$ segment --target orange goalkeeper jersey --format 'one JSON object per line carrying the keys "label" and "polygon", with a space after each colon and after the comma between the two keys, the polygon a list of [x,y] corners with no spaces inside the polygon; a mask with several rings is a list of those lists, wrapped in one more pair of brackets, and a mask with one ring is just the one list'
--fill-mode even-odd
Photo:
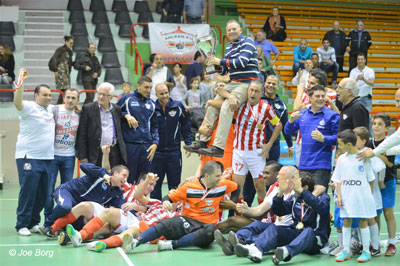
{"label": "orange goalkeeper jersey", "polygon": [[200,181],[201,180],[197,179],[187,183],[168,194],[169,198],[174,202],[183,201],[183,205],[182,216],[193,218],[206,224],[217,224],[219,217],[219,205],[225,194],[231,193],[237,189],[237,183],[224,179],[219,182],[218,186],[211,188],[207,190]]}

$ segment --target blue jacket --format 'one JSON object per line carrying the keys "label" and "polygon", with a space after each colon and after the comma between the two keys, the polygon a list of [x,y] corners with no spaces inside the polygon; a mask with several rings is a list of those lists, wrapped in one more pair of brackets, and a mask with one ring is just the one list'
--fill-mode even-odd
{"label": "blue jacket", "polygon": [[[310,227],[314,228],[314,232],[318,240],[320,246],[322,246],[328,242],[330,230],[330,217],[329,213],[330,209],[330,198],[328,194],[324,193],[317,197],[316,197],[309,191],[304,189],[299,197],[293,196],[286,200],[281,197],[275,196],[273,200],[272,210],[275,215],[280,216],[291,214],[294,222],[291,228],[295,229],[296,225],[301,221],[303,222],[305,228]],[[308,205],[303,205],[303,219],[301,219],[301,203],[305,202]]]}
{"label": "blue jacket", "polygon": [[[311,112],[311,107],[300,111],[302,115],[292,123],[286,123],[284,130],[284,134],[291,135],[298,130],[300,131],[302,139],[301,154],[299,166],[299,169],[303,170],[326,169],[331,170],[332,152],[332,146],[336,144],[339,125],[339,121],[340,115],[336,112],[331,110],[324,106],[320,112],[316,113]],[[324,142],[322,143],[312,138],[311,133],[317,128],[324,136]]]}
{"label": "blue jacket", "polygon": [[87,175],[82,177],[73,179],[59,186],[59,189],[64,189],[68,191],[77,202],[90,201],[96,202],[102,205],[109,205],[115,207],[120,208],[121,205],[125,203],[121,189],[118,187],[114,187],[105,183],[103,176],[106,174],[110,175],[106,170],[91,163],[87,163],[80,164],[80,169]]}
{"label": "blue jacket", "polygon": [[302,60],[311,59],[313,52],[312,48],[309,46],[307,46],[305,52],[301,51],[300,44],[295,47],[294,46],[293,52],[294,62],[299,62]]}
{"label": "blue jacket", "polygon": [[190,127],[190,120],[186,112],[184,107],[180,101],[177,101],[170,98],[170,99],[166,107],[165,112],[162,107],[158,100],[156,100],[155,107],[155,115],[157,118],[158,125],[159,143],[158,147],[156,152],[172,151],[176,151],[180,150],[181,140],[181,134],[183,138],[186,145],[190,145],[192,141],[192,135]]}
{"label": "blue jacket", "polygon": [[228,46],[227,46],[224,58],[222,58],[220,64],[222,67],[222,75],[229,73],[231,82],[232,81],[249,82],[253,79],[259,79],[258,59],[257,54],[257,50],[255,46],[254,42],[251,38],[240,35],[238,39],[233,42],[229,42]]}
{"label": "blue jacket", "polygon": [[[125,95],[119,100],[117,104],[121,106],[122,110],[122,115],[123,117],[121,126],[124,139],[125,143],[152,144],[158,144],[159,140],[158,131],[157,119],[155,115],[155,105],[153,101],[149,98],[145,98],[137,91],[133,92],[135,93]],[[138,121],[138,126],[136,129],[130,128],[125,118],[126,113],[132,116]]]}
{"label": "blue jacket", "polygon": [[[265,94],[262,97],[262,99],[266,100],[273,108],[276,114],[280,120],[284,128],[288,120],[288,109],[286,103],[280,98],[278,94],[275,95],[277,96],[273,99],[268,98]],[[266,139],[268,140],[271,138],[274,128],[269,122],[266,128]],[[291,135],[288,135],[283,132],[288,147],[292,147],[293,145],[292,139]],[[274,145],[279,145],[280,139],[280,137],[278,137],[275,142]]]}

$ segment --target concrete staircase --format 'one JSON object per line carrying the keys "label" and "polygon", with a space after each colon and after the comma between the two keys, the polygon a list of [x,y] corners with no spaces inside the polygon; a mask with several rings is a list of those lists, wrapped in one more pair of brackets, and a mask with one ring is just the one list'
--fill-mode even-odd
{"label": "concrete staircase", "polygon": [[[51,89],[55,88],[55,82],[54,75],[48,68],[48,62],[56,49],[64,44],[63,38],[64,34],[64,17],[62,11],[25,11],[25,30],[23,38],[24,66],[28,70],[29,76],[26,83],[26,88],[33,88],[40,84],[45,84],[49,85]],[[53,100],[58,99],[58,94],[53,92]]]}

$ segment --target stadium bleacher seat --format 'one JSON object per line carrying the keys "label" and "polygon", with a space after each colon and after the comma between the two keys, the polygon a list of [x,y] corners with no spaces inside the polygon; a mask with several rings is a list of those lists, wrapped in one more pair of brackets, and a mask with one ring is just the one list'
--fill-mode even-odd
{"label": "stadium bleacher seat", "polygon": [[154,22],[154,20],[151,12],[142,12],[144,13],[140,13],[138,17],[138,23],[147,23]]}
{"label": "stadium bleacher seat", "polygon": [[92,21],[93,24],[105,23],[109,23],[109,22],[106,11],[102,10],[98,10],[100,11],[95,11],[93,12]]}
{"label": "stadium bleacher seat", "polygon": [[115,52],[117,51],[115,45],[113,38],[114,37],[102,37],[99,39],[98,50],[98,51],[103,52]]}
{"label": "stadium bleacher seat", "polygon": [[73,48],[72,48],[74,52],[86,52],[88,48],[89,43],[88,39],[89,38],[84,36],[74,37],[74,43]]}
{"label": "stadium bleacher seat", "polygon": [[81,11],[85,10],[83,8],[82,1],[80,0],[69,0],[68,2],[67,9],[68,11],[77,10],[83,10]]}
{"label": "stadium bleacher seat", "polygon": [[13,102],[14,96],[14,92],[12,91],[1,91],[1,89],[13,89],[12,86],[13,85],[4,84],[0,84],[0,102]]}
{"label": "stadium bleacher seat", "polygon": [[0,35],[5,35],[14,36],[16,32],[15,33],[15,28],[13,22],[11,21],[0,21]]}
{"label": "stadium bleacher seat", "polygon": [[158,1],[156,4],[156,13],[159,14],[163,14],[162,9],[162,5],[163,1]]}
{"label": "stadium bleacher seat", "polygon": [[151,12],[148,4],[147,1],[135,1],[134,7],[133,11],[136,13],[140,14],[144,12]]}
{"label": "stadium bleacher seat", "polygon": [[86,21],[84,15],[83,10],[74,10],[70,11],[69,19],[69,23],[85,23]]}
{"label": "stadium bleacher seat", "polygon": [[89,10],[93,12],[98,11],[104,11],[106,10],[105,5],[103,0],[91,0],[91,1],[90,5]]}
{"label": "stadium bleacher seat", "polygon": [[100,24],[96,24],[95,31],[94,33],[95,37],[101,37],[112,36],[111,29],[110,30],[110,25],[107,23],[98,23]]}
{"label": "stadium bleacher seat", "polygon": [[122,66],[120,65],[118,57],[116,53],[114,52],[105,52],[102,57],[101,64],[103,67],[108,68],[114,68]]}
{"label": "stadium bleacher seat", "polygon": [[148,39],[149,39],[149,30],[148,25],[147,25],[143,27],[142,36],[143,38]]}
{"label": "stadium bleacher seat", "polygon": [[104,81],[113,84],[120,84],[124,83],[124,81],[121,70],[120,68],[107,68],[106,70],[105,77]]}
{"label": "stadium bleacher seat", "polygon": [[126,24],[132,24],[132,21],[128,11],[119,11],[116,13],[115,20],[115,24],[119,25]]}
{"label": "stadium bleacher seat", "polygon": [[[131,26],[133,25],[129,24],[123,24],[119,26],[118,36],[122,38],[130,38],[131,36],[131,32],[130,34]],[[136,36],[135,32],[133,30],[134,35]]]}
{"label": "stadium bleacher seat", "polygon": [[13,36],[4,35],[0,35],[0,44],[4,44],[4,45],[8,46],[11,51],[15,51],[15,44]]}
{"label": "stadium bleacher seat", "polygon": [[112,4],[112,6],[111,10],[114,12],[124,11],[128,11],[128,9],[127,4],[125,0],[114,0]]}
{"label": "stadium bleacher seat", "polygon": [[71,27],[71,29],[70,34],[75,37],[82,36],[88,36],[88,32],[87,30],[86,23],[73,23]]}

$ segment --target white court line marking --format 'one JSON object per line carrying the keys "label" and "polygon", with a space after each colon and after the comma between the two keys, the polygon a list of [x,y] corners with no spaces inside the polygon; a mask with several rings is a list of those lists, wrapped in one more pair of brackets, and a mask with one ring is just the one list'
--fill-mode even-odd
{"label": "white court line marking", "polygon": [[57,246],[60,244],[0,244],[0,247],[5,247],[20,246]]}
{"label": "white court line marking", "polygon": [[134,266],[134,265],[131,260],[130,260],[126,254],[122,249],[123,248],[119,247],[117,249],[118,251],[124,259],[129,266]]}

